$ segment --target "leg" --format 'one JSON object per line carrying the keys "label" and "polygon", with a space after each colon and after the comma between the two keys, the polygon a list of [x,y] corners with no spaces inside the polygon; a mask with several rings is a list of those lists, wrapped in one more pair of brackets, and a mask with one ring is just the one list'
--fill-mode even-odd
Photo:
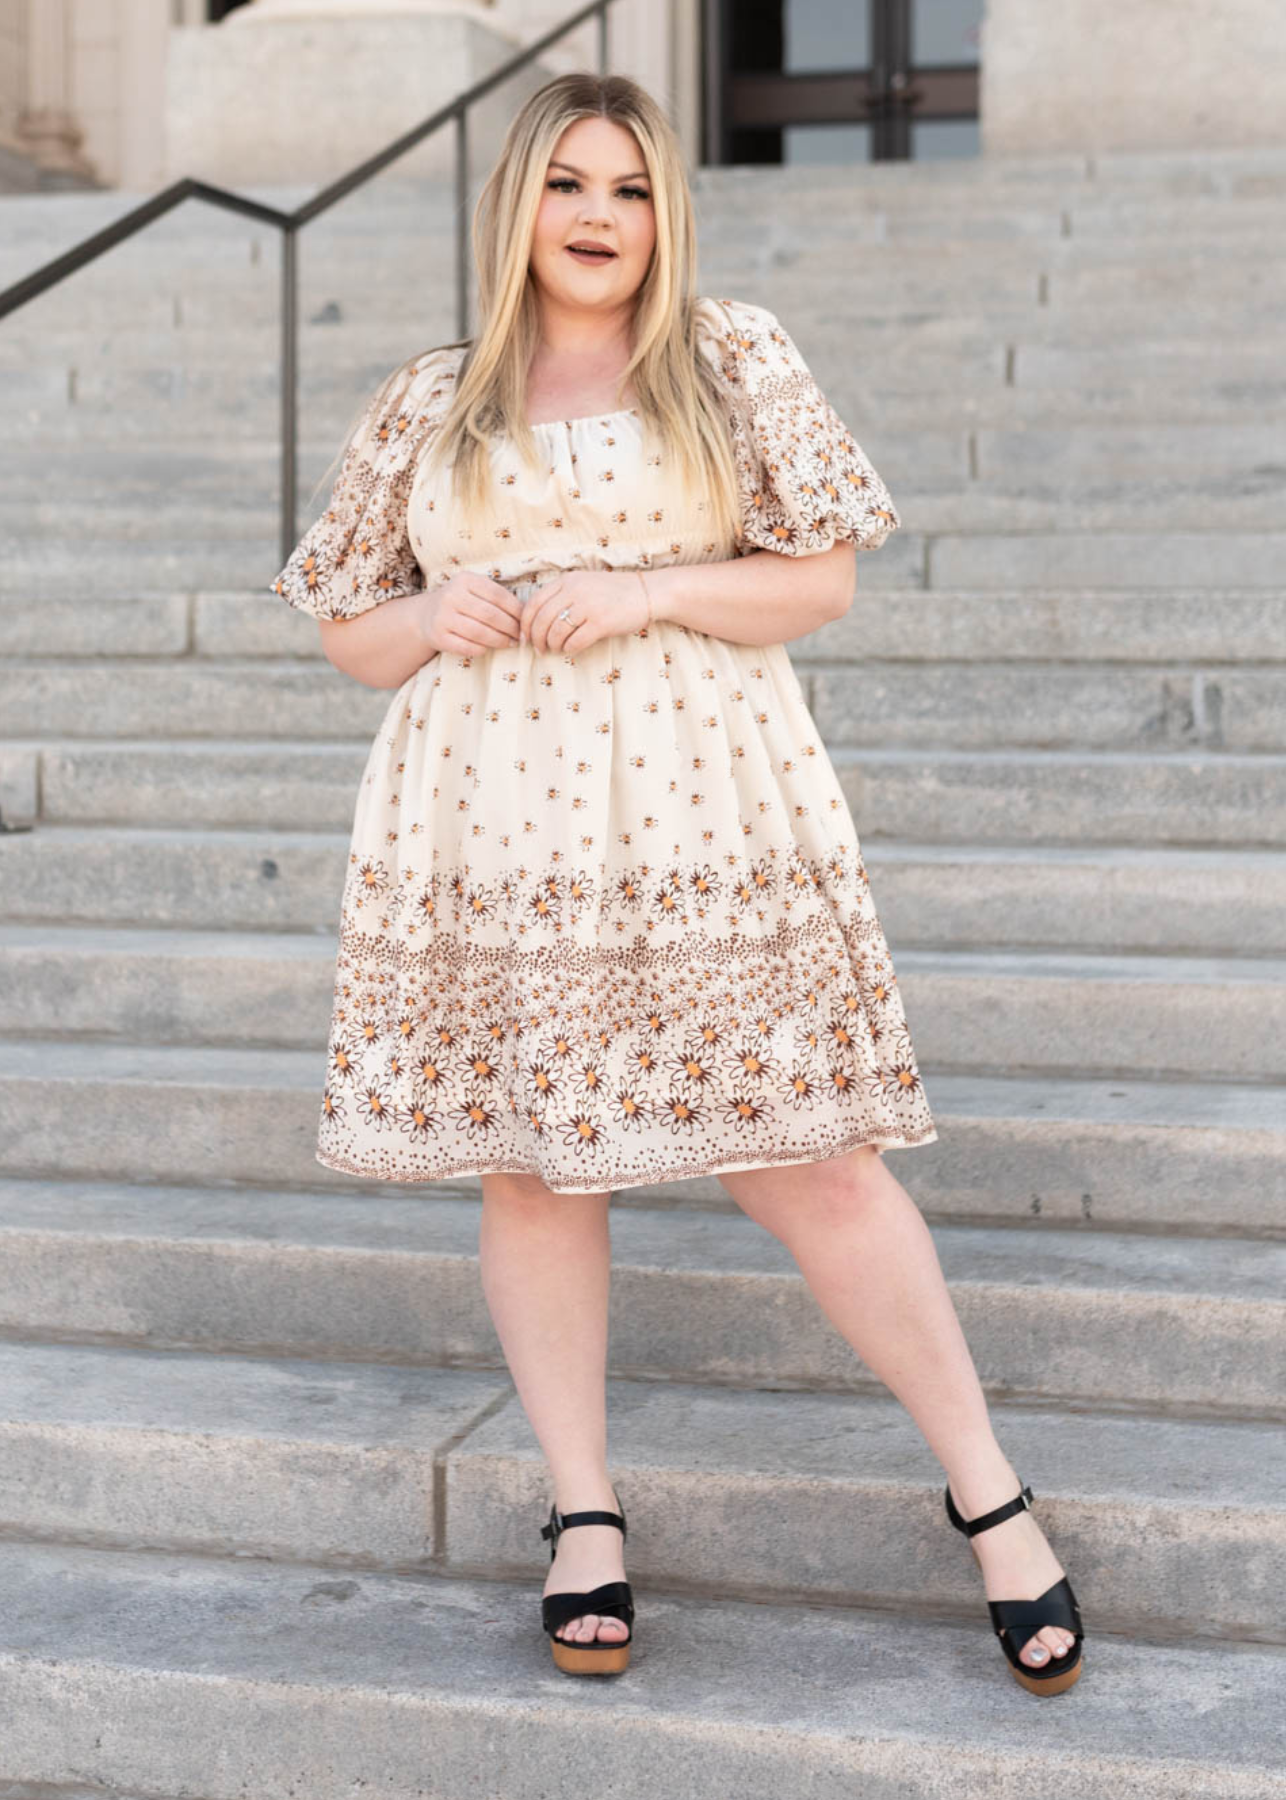
{"label": "leg", "polygon": [[[559,1512],[618,1508],[607,1470],[605,1384],[610,1256],[608,1193],[557,1194],[534,1176],[500,1173],[481,1176],[484,1199],[479,1246],[483,1289],[518,1395],[551,1469]],[[606,1581],[624,1579],[622,1534],[614,1525],[587,1525],[561,1534],[543,1592],[586,1591]],[[623,1620],[591,1614],[568,1622],[557,1635],[572,1642],[619,1641],[629,1634]]]}
{"label": "leg", "polygon": [[[1015,1496],[1021,1484],[996,1440],[976,1371],[941,1269],[933,1239],[917,1207],[874,1147],[864,1146],[846,1155],[814,1164],[728,1173],[719,1179],[741,1208],[789,1247],[820,1306],[872,1372],[904,1404],[946,1472],[956,1504],[965,1518],[973,1518]],[[982,1567],[987,1598],[1036,1597],[1064,1573],[1031,1512],[1024,1512],[968,1540]],[[1053,1626],[1041,1628],[1022,1649],[1021,1660],[1037,1668],[1075,1643],[1071,1633]]]}

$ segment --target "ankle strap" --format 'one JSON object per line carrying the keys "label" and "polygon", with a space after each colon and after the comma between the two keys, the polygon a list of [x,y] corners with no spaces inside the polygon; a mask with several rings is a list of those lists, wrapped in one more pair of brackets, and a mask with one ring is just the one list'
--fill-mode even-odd
{"label": "ankle strap", "polygon": [[1030,1486],[1024,1486],[1017,1497],[984,1514],[967,1521],[962,1520],[963,1529],[971,1537],[1002,1522],[1024,1510],[1030,1510],[1033,1496]]}
{"label": "ankle strap", "polygon": [[626,1523],[624,1514],[603,1510],[588,1510],[561,1514],[552,1506],[549,1523],[541,1527],[541,1537],[555,1541],[562,1530],[580,1525],[599,1524],[616,1525],[626,1536]]}

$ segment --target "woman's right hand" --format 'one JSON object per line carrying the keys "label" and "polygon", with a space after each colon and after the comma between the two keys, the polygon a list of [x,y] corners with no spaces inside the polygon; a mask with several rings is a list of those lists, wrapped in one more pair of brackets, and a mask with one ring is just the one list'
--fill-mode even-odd
{"label": "woman's right hand", "polygon": [[477,571],[461,571],[441,584],[422,593],[419,617],[422,638],[434,651],[465,655],[519,644],[523,603],[508,588]]}

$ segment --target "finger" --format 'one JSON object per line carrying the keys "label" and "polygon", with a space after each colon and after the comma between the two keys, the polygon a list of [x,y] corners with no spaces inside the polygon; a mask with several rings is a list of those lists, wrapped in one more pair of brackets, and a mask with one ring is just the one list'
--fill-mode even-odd
{"label": "finger", "polygon": [[504,634],[509,641],[517,641],[520,634],[520,619],[515,611],[498,605],[485,597],[477,597],[477,605],[468,616]]}
{"label": "finger", "polygon": [[489,641],[457,628],[449,628],[441,631],[440,635],[446,640],[445,647],[454,654],[471,655],[479,654],[495,648],[508,647],[509,640],[498,635]]}
{"label": "finger", "polygon": [[574,654],[589,647],[595,640],[590,621],[586,620],[579,623],[563,640],[558,650],[564,654]]}
{"label": "finger", "polygon": [[506,630],[512,624],[516,637],[523,605],[512,592],[497,583],[487,581],[484,587],[469,586],[468,592],[478,605],[470,610],[477,616],[502,625]]}
{"label": "finger", "polygon": [[536,647],[543,650],[547,645],[547,628],[554,611],[553,602],[558,600],[563,588],[562,577],[556,577],[550,581],[543,584],[529,596],[523,619],[523,625],[527,636],[534,642],[533,627],[540,621],[541,638]]}

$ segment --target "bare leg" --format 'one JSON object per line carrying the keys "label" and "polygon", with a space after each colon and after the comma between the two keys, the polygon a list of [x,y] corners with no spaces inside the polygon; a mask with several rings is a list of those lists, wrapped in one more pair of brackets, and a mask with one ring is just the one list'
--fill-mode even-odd
{"label": "bare leg", "polygon": [[[741,1208],[789,1247],[820,1306],[872,1372],[904,1404],[946,1472],[956,1504],[968,1520],[1016,1496],[1020,1483],[996,1440],[976,1371],[941,1269],[933,1239],[917,1207],[873,1146],[865,1147],[820,1163],[727,1173],[719,1179]],[[1064,1573],[1032,1513],[1026,1511],[968,1540],[979,1560],[988,1598],[1036,1598]],[[1019,1659],[1037,1668],[1072,1647],[1073,1634],[1052,1626],[1041,1628],[1024,1646]]]}
{"label": "bare leg", "polygon": [[[483,1291],[521,1402],[551,1469],[559,1512],[596,1509],[619,1510],[606,1465],[605,1387],[610,1258],[607,1193],[557,1194],[534,1176],[501,1173],[481,1176],[484,1197],[479,1244]],[[614,1525],[587,1525],[562,1534],[543,1592],[586,1591],[607,1581],[625,1579],[622,1535]],[[629,1634],[624,1620],[592,1614],[568,1622],[556,1635],[573,1642],[619,1641]]]}

